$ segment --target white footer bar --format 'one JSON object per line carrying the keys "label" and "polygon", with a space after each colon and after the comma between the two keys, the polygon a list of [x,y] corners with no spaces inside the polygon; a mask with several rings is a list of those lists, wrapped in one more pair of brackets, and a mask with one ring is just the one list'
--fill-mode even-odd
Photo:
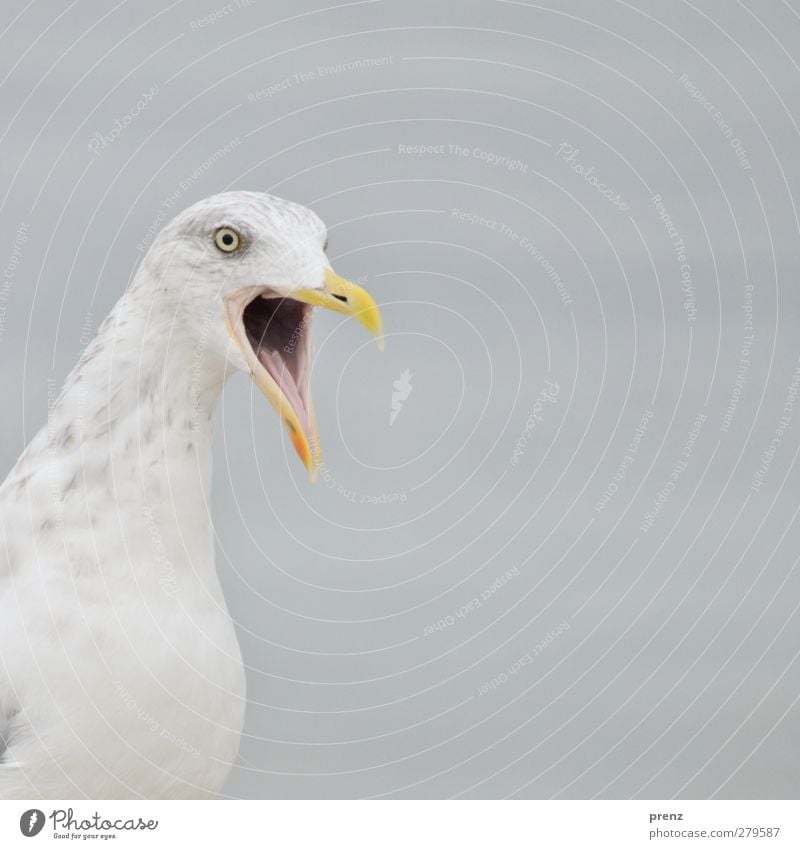
{"label": "white footer bar", "polygon": [[346,847],[350,849],[427,849],[433,847],[465,849],[568,848],[613,847],[617,849],[651,847],[800,847],[800,804],[792,801],[461,801],[257,801],[195,802],[135,801],[14,802],[0,801],[0,847],[77,844],[155,847],[276,847],[280,849]]}

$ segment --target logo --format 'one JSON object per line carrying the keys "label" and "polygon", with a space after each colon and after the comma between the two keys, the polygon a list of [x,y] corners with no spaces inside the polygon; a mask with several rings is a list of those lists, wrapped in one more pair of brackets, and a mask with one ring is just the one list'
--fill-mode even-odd
{"label": "logo", "polygon": [[45,824],[45,815],[40,809],[31,809],[24,812],[20,819],[20,829],[22,834],[27,837],[33,837],[39,834],[42,830]]}
{"label": "logo", "polygon": [[407,369],[401,372],[399,379],[393,382],[394,391],[391,399],[390,426],[393,425],[402,408],[403,404],[411,394],[413,387],[411,383],[411,371]]}

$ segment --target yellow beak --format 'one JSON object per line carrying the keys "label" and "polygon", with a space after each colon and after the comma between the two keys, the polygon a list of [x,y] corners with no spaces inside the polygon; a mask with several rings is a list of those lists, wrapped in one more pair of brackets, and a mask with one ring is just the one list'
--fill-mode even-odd
{"label": "yellow beak", "polygon": [[330,269],[326,269],[324,279],[325,284],[323,289],[303,289],[293,290],[290,294],[291,298],[313,305],[327,308],[355,318],[375,336],[380,351],[384,351],[383,322],[382,317],[376,303],[370,294],[358,285],[338,276]]}
{"label": "yellow beak", "polygon": [[[273,292],[265,287],[250,287],[236,291],[225,298],[225,319],[228,332],[250,368],[254,381],[279,414],[289,432],[291,440],[312,481],[316,480],[321,463],[321,451],[309,385],[310,361],[312,349],[308,316],[304,316],[291,331],[291,336],[286,336],[286,319],[277,317],[279,310],[288,313],[292,302],[323,307],[355,318],[375,336],[381,351],[384,346],[382,317],[374,299],[361,287],[336,275],[330,268],[325,270],[323,288],[293,288],[286,297]],[[265,326],[263,318],[260,328],[266,327],[260,339],[246,325],[245,311],[253,303],[269,312]]]}

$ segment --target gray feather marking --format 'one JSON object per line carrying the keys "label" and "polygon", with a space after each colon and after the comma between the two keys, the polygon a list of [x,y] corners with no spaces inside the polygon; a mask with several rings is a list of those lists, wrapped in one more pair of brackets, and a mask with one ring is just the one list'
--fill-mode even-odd
{"label": "gray feather marking", "polygon": [[7,715],[0,715],[0,765],[4,764],[4,759],[8,751],[13,731],[12,726],[12,721],[17,715],[19,711],[14,711]]}

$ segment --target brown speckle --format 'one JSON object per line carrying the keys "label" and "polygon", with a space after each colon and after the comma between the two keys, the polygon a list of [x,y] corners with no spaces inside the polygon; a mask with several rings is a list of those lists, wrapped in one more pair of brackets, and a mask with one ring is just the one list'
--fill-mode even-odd
{"label": "brown speckle", "polygon": [[62,500],[75,488],[77,484],[78,474],[79,473],[75,472],[69,482],[67,483],[62,492]]}
{"label": "brown speckle", "polygon": [[63,448],[70,448],[75,442],[75,436],[70,425],[67,425],[59,434],[58,441]]}

